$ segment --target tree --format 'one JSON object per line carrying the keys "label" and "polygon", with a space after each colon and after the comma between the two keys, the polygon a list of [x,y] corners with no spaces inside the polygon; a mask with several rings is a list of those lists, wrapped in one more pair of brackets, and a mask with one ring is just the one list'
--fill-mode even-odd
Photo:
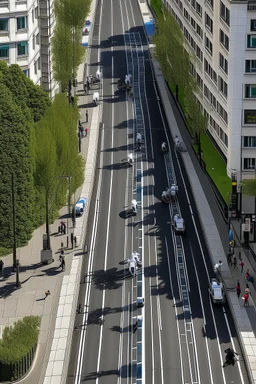
{"label": "tree", "polygon": [[195,95],[190,93],[185,95],[185,111],[187,115],[187,119],[192,136],[194,136],[196,140],[196,144],[198,145],[198,154],[200,163],[201,165],[201,156],[202,152],[201,147],[201,139],[200,137],[201,133],[206,131],[208,125],[208,121],[206,117],[202,112],[202,108]]}
{"label": "tree", "polygon": [[3,61],[0,64],[0,71],[3,75],[2,78],[2,82],[8,87],[12,94],[13,99],[17,105],[21,108],[23,112],[26,116],[27,120],[32,121],[39,121],[48,107],[50,106],[51,102],[47,93],[44,91],[25,75],[19,65],[14,64],[9,66]]}
{"label": "tree", "polygon": [[34,199],[33,172],[33,161],[30,149],[30,140],[32,133],[32,125],[28,122],[21,109],[13,100],[11,92],[4,84],[0,82],[0,162],[1,166],[0,185],[0,242],[2,247],[10,248],[12,243],[13,236],[12,229],[12,205],[11,198],[12,194],[11,185],[11,176],[14,175],[15,185],[16,230],[17,244],[19,246],[24,245],[31,237],[33,218],[33,212],[32,208]]}
{"label": "tree", "polygon": [[82,61],[86,50],[81,45],[81,31],[85,21],[85,19],[89,12],[91,3],[91,0],[56,0],[55,5],[56,25],[54,31],[54,35],[52,40],[53,44],[53,63],[54,77],[61,85],[62,91],[65,92],[68,88],[69,94],[69,101],[71,98],[71,80],[76,78],[78,67]]}
{"label": "tree", "polygon": [[175,85],[176,87],[176,93],[178,89],[177,86],[184,88],[184,93],[189,92],[195,87],[195,81],[190,72],[190,57],[184,46],[184,37],[178,24],[174,17],[165,9],[164,12],[164,17],[158,20],[158,33],[154,36],[153,41],[155,45],[154,55],[159,62],[162,70],[166,79],[170,85]]}
{"label": "tree", "polygon": [[252,178],[254,179],[246,179],[241,181],[242,189],[244,195],[251,196],[256,196],[256,178]]}
{"label": "tree", "polygon": [[91,0],[55,0],[54,10],[57,19],[62,23],[71,28],[82,28],[84,24],[85,19],[89,13],[91,4]]}

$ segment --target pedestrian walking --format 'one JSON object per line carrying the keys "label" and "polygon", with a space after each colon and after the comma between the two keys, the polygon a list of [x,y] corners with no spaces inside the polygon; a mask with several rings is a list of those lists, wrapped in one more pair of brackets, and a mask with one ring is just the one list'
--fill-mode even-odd
{"label": "pedestrian walking", "polygon": [[231,265],[232,263],[232,256],[230,252],[230,250],[227,255],[227,259],[228,265]]}
{"label": "pedestrian walking", "polygon": [[237,266],[237,259],[235,255],[233,258],[233,265],[234,269],[235,269],[239,268]]}
{"label": "pedestrian walking", "polygon": [[71,231],[71,240],[72,250],[74,246],[74,235]]}
{"label": "pedestrian walking", "polygon": [[45,293],[45,295],[44,299],[46,299],[51,293],[48,289]]}
{"label": "pedestrian walking", "polygon": [[88,91],[90,90],[90,82],[88,78],[87,79],[86,83]]}
{"label": "pedestrian walking", "polygon": [[77,237],[76,236],[74,237],[75,247],[77,247]]}
{"label": "pedestrian walking", "polygon": [[239,265],[241,268],[241,273],[243,273],[243,271],[244,263],[242,259],[241,258]]}
{"label": "pedestrian walking", "polygon": [[238,299],[239,299],[241,293],[241,289],[239,279],[237,282],[236,291]]}
{"label": "pedestrian walking", "polygon": [[250,293],[250,291],[249,286],[250,285],[246,284],[245,293],[251,294]]}
{"label": "pedestrian walking", "polygon": [[86,119],[86,123],[88,123],[88,110],[86,110],[86,115],[85,113]]}
{"label": "pedestrian walking", "polygon": [[87,84],[84,83],[83,86],[84,92],[86,96],[87,93]]}
{"label": "pedestrian walking", "polygon": [[247,293],[245,293],[243,297],[244,302],[244,306],[249,306],[249,294]]}
{"label": "pedestrian walking", "polygon": [[65,260],[63,257],[61,264],[62,271],[65,271]]}
{"label": "pedestrian walking", "polygon": [[239,261],[242,261],[241,252],[239,250]]}

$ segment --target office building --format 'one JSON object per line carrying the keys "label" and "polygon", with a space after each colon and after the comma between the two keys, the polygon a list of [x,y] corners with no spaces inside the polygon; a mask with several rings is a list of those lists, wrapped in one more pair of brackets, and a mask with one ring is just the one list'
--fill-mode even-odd
{"label": "office building", "polygon": [[254,177],[256,166],[256,2],[243,0],[238,1],[222,0],[163,0],[164,4],[176,19],[183,32],[187,49],[196,57],[191,67],[197,81],[200,90],[197,97],[201,104],[208,119],[208,131],[227,161],[227,172],[229,176],[233,173],[237,174],[237,180]]}

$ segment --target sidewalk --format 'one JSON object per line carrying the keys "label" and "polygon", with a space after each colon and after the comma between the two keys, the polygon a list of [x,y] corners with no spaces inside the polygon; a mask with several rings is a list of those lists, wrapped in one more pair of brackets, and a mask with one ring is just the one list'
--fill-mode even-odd
{"label": "sidewalk", "polygon": [[[20,275],[21,289],[15,289],[16,274],[12,272],[12,254],[3,258],[5,269],[5,279],[0,282],[0,337],[5,326],[11,325],[16,321],[26,316],[41,316],[41,326],[38,346],[33,366],[29,374],[20,382],[25,383],[42,383],[44,379],[46,367],[48,362],[56,317],[57,313],[60,293],[64,276],[68,276],[71,269],[72,257],[73,249],[65,249],[65,258],[66,268],[64,272],[59,268],[60,264],[59,259],[61,244],[63,242],[65,248],[67,235],[61,235],[57,233],[60,220],[66,222],[66,216],[68,212],[68,207],[66,206],[61,209],[59,218],[50,226],[51,238],[51,244],[54,262],[48,265],[43,266],[40,262],[40,254],[43,242],[43,235],[45,232],[45,224],[34,231],[32,238],[26,246],[17,250],[17,257],[20,261]],[[91,100],[91,95],[85,95],[79,90],[83,88],[83,75],[85,63],[83,63],[79,69],[78,78],[80,83],[77,94],[79,100],[77,104],[82,105],[88,104]],[[92,118],[92,108],[88,108],[88,124],[85,124],[86,119],[85,117],[86,109],[81,107],[80,111],[81,121],[84,127],[90,127]],[[81,144],[81,154],[86,162],[90,135],[90,129],[87,137],[83,138]],[[82,186],[75,193],[76,202],[81,195]],[[44,300],[46,290],[50,290],[51,295]],[[69,224],[72,229],[72,221],[70,217]],[[71,243],[69,233],[69,245]],[[67,331],[64,329],[63,334]]]}

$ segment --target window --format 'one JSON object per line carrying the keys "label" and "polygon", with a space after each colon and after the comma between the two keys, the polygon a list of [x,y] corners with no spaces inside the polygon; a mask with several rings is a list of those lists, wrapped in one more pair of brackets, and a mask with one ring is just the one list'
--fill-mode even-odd
{"label": "window", "polygon": [[228,62],[226,58],[225,60],[225,58],[220,52],[219,54],[219,65],[222,70],[223,68],[223,70],[227,75],[228,73]]}
{"label": "window", "polygon": [[17,31],[22,29],[26,29],[28,27],[27,24],[27,17],[25,16],[21,16],[23,17],[17,17]]}
{"label": "window", "polygon": [[244,124],[256,124],[256,110],[244,110]]}
{"label": "window", "polygon": [[37,67],[39,71],[41,69],[41,65],[40,56],[37,61]]}
{"label": "window", "polygon": [[247,48],[256,48],[256,35],[248,35],[247,38]]}
{"label": "window", "polygon": [[256,147],[256,137],[254,136],[244,136],[243,139],[243,146],[246,147]]}
{"label": "window", "polygon": [[256,20],[251,20],[251,31],[256,31]]}
{"label": "window", "polygon": [[190,16],[187,10],[186,9],[185,7],[184,9],[184,17],[189,21],[190,20]]}
{"label": "window", "polygon": [[4,45],[1,46],[0,44],[0,59],[7,58],[9,58],[9,45],[4,46]]}
{"label": "window", "polygon": [[213,22],[209,15],[205,12],[205,25],[207,28],[208,29],[209,29],[212,34],[213,30]]}
{"label": "window", "polygon": [[218,101],[217,104],[217,111],[222,119],[224,120],[227,125],[228,123],[228,115],[226,111]]}
{"label": "window", "polygon": [[34,51],[35,49],[35,35],[33,35],[32,43],[33,49]]}
{"label": "window", "polygon": [[227,50],[228,52],[229,48],[229,39],[227,35],[220,29],[220,42]]}
{"label": "window", "polygon": [[227,83],[223,80],[221,76],[219,76],[219,82],[218,86],[219,84],[219,89],[225,96],[226,98],[228,93],[228,88]]}
{"label": "window", "polygon": [[207,36],[205,36],[205,46],[208,51],[212,56],[212,47],[213,49],[212,44],[211,42]]}
{"label": "window", "polygon": [[27,55],[28,53],[28,47],[27,42],[21,42],[17,44],[17,52],[18,56]]}
{"label": "window", "polygon": [[35,19],[35,12],[33,8],[32,13],[32,23],[34,23]]}
{"label": "window", "polygon": [[23,69],[23,73],[27,76],[25,77],[29,77],[29,69]]}
{"label": "window", "polygon": [[197,24],[196,30],[198,35],[202,38],[203,34],[201,27]]}
{"label": "window", "polygon": [[256,60],[246,60],[245,71],[245,72],[249,73],[252,72],[256,72]]}
{"label": "window", "polygon": [[10,20],[2,18],[0,20],[0,32],[4,31],[8,31],[8,21]]}
{"label": "window", "polygon": [[245,158],[243,159],[244,163],[244,170],[249,170],[253,169],[254,171],[255,167],[255,158]]}
{"label": "window", "polygon": [[197,2],[196,3],[196,11],[202,18],[202,9],[201,5]]}
{"label": "window", "polygon": [[195,20],[191,17],[191,24],[194,29],[196,28],[196,24]]}
{"label": "window", "polygon": [[245,85],[245,98],[256,98],[256,85]]}
{"label": "window", "polygon": [[206,2],[213,10],[214,6],[214,0],[206,0]]}
{"label": "window", "polygon": [[226,7],[222,1],[220,1],[220,16],[223,21],[229,26],[230,24],[230,12],[227,7]]}
{"label": "window", "polygon": [[36,44],[39,45],[39,32],[36,36]]}

